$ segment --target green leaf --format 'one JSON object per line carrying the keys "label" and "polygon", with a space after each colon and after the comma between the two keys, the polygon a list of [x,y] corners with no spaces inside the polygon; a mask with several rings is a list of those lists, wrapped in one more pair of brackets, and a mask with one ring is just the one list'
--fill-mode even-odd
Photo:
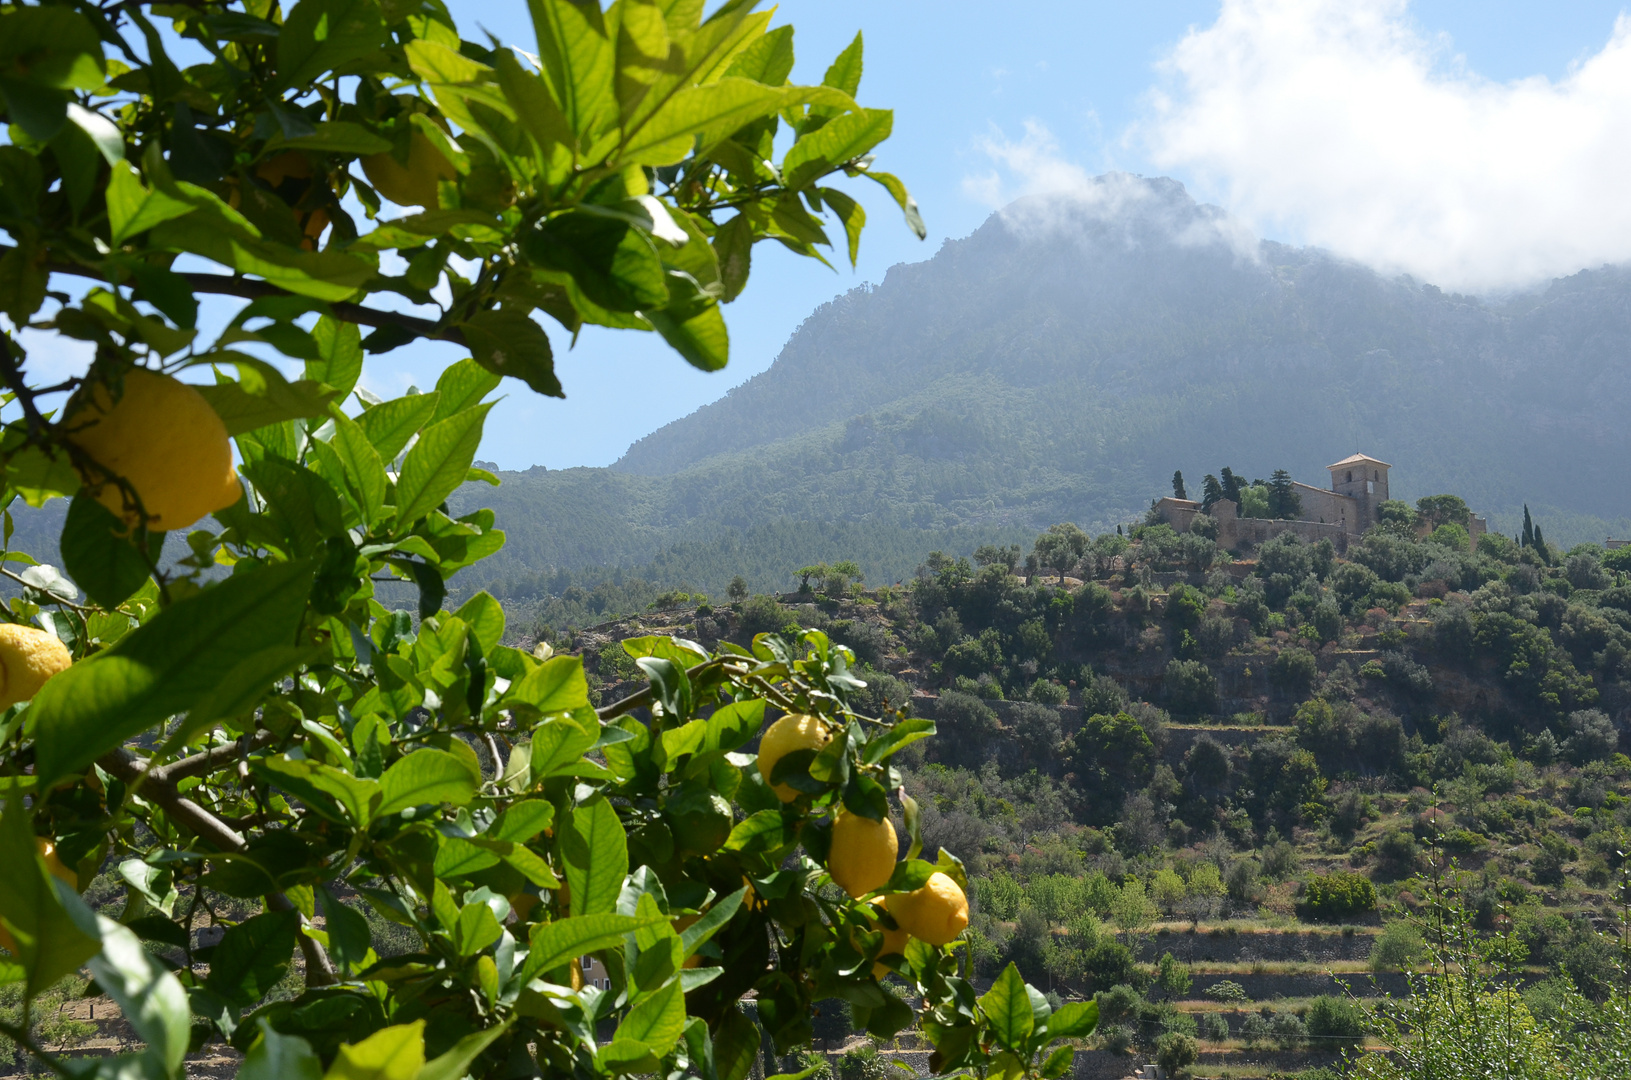
{"label": "green leaf", "polygon": [[275,456],[268,456],[242,464],[241,471],[251,482],[265,504],[263,524],[284,541],[283,549],[299,558],[325,552],[327,539],[345,532],[340,498],[331,485],[313,470]]}
{"label": "green leaf", "polygon": [[1051,1038],[1069,1038],[1084,1037],[1091,1034],[1096,1029],[1098,1021],[1098,1005],[1096,1001],[1068,1002],[1060,1006],[1049,1018],[1047,1024],[1047,1035]]}
{"label": "green leaf", "polygon": [[837,89],[853,98],[857,92],[863,70],[863,35],[859,30],[851,43],[842,51],[825,73],[822,85]]}
{"label": "green leaf", "polygon": [[210,970],[204,984],[221,999],[246,1008],[264,996],[286,975],[295,946],[301,916],[296,910],[264,912],[228,929],[211,955]]}
{"label": "green leaf", "polygon": [[377,4],[372,0],[300,0],[286,16],[277,41],[277,67],[282,85],[307,89],[327,72],[342,68],[354,61],[375,56],[388,41],[387,29]]}
{"label": "green leaf", "polygon": [[112,168],[107,190],[107,203],[112,242],[116,247],[133,236],[164,222],[193,212],[195,204],[162,191],[150,190],[145,186],[135,168],[126,161],[120,160]]}
{"label": "green leaf", "polygon": [[892,130],[893,113],[889,110],[863,110],[834,118],[815,131],[802,137],[788,152],[781,166],[785,184],[791,188],[799,188],[836,167],[864,155],[888,137]]}
{"label": "green leaf", "polygon": [[920,240],[925,239],[927,234],[926,226],[920,214],[917,202],[909,193],[903,182],[889,173],[866,170],[862,174],[885,187],[903,211],[908,225]]}
{"label": "green leaf", "polygon": [[289,383],[275,367],[263,361],[244,360],[236,363],[240,376],[238,381],[225,380],[219,373],[216,384],[196,386],[226,426],[229,435],[235,436],[287,420],[322,416],[341,393],[323,383],[306,380]]}
{"label": "green leaf", "polygon": [[1056,1080],[1069,1072],[1074,1058],[1075,1048],[1069,1045],[1065,1045],[1057,1048],[1048,1055],[1041,1068],[1040,1072],[1044,1080]]}
{"label": "green leaf", "polygon": [[726,366],[729,353],[728,331],[722,315],[717,305],[711,304],[680,320],[669,310],[646,311],[645,315],[667,342],[692,366],[704,371],[718,371]]}
{"label": "green leaf", "polygon": [[513,1015],[500,1023],[464,1036],[450,1049],[425,1064],[416,1075],[415,1080],[461,1080],[472,1071],[471,1067],[480,1054],[507,1031],[515,1019]]}
{"label": "green leaf", "polygon": [[479,642],[483,655],[488,655],[501,643],[505,627],[505,614],[502,605],[488,593],[484,591],[475,594],[453,614],[467,624],[473,637]]}
{"label": "green leaf", "polygon": [[505,97],[521,123],[546,156],[553,145],[571,145],[575,139],[564,115],[544,79],[523,68],[510,49],[498,49],[492,54],[496,75]]}
{"label": "green leaf", "polygon": [[686,1020],[684,994],[679,980],[675,979],[636,1004],[619,1025],[613,1036],[614,1042],[627,1039],[644,1045],[659,1057],[665,1055],[678,1039],[684,1028]]}
{"label": "green leaf", "polygon": [[530,937],[530,949],[522,974],[523,982],[552,969],[565,961],[605,949],[620,946],[627,934],[665,922],[662,918],[654,919],[611,913],[578,916],[534,925]]}
{"label": "green leaf", "polygon": [[186,991],[166,967],[146,951],[134,932],[103,916],[94,917],[101,939],[101,952],[89,960],[88,967],[101,990],[115,1001],[162,1075],[180,1076],[190,1040],[190,1009]]}
{"label": "green leaf", "polygon": [[[60,547],[66,572],[96,604],[111,610],[130,597],[147,579],[150,570],[147,561],[136,548],[124,523],[97,500],[77,494],[70,504],[60,539]],[[162,534],[154,534],[151,541],[155,550],[161,545]]]}
{"label": "green leaf", "polygon": [[344,121],[317,122],[312,133],[291,138],[276,138],[269,143],[264,154],[268,156],[284,150],[305,149],[339,155],[365,155],[391,152],[393,146],[391,142],[360,124]]}
{"label": "green leaf", "polygon": [[580,657],[563,655],[550,658],[511,686],[505,698],[507,702],[512,700],[534,706],[540,713],[547,714],[575,710],[589,705],[587,680]]}
{"label": "green leaf", "polygon": [[613,78],[614,50],[605,28],[599,4],[576,3],[571,0],[531,0],[530,7],[543,74],[570,130],[579,144],[588,144],[588,137],[608,120],[613,104]]}
{"label": "green leaf", "polygon": [[1015,965],[1011,962],[993,983],[989,991],[978,999],[979,1006],[989,1021],[992,1032],[1001,1045],[1012,1050],[1020,1050],[1034,1028],[1034,1015],[1026,986]]}
{"label": "green leaf", "polygon": [[379,815],[391,814],[413,806],[441,803],[448,803],[458,806],[466,805],[476,794],[476,783],[463,762],[448,752],[432,748],[425,748],[409,754],[388,768],[381,778],[383,800],[378,810]]}
{"label": "green leaf", "polygon": [[365,521],[370,523],[378,520],[384,508],[389,482],[381,456],[369,441],[361,426],[335,409],[332,416],[335,427],[335,436],[329,445],[340,462],[348,485]]}
{"label": "green leaf", "polygon": [[578,209],[549,219],[543,226],[524,236],[520,244],[526,257],[537,266],[568,273],[590,301],[616,313],[665,308],[669,299],[666,275],[660,258],[650,239],[626,220]]}
{"label": "green leaf", "polygon": [[424,1064],[424,1020],[418,1020],[408,1024],[387,1027],[377,1031],[359,1043],[341,1046],[333,1063],[325,1074],[324,1080],[416,1080]]}
{"label": "green leaf", "polygon": [[435,388],[438,395],[437,407],[430,420],[432,424],[448,419],[463,411],[477,407],[485,397],[499,386],[501,379],[472,360],[466,359],[448,366],[439,377]]}
{"label": "green leaf", "polygon": [[923,887],[936,870],[935,865],[920,859],[907,859],[897,864],[888,882],[877,891],[881,893],[898,893],[911,892]]}
{"label": "green leaf", "polygon": [[490,829],[488,834],[493,840],[523,843],[531,839],[551,824],[555,813],[554,806],[545,799],[527,799],[512,804],[499,816]]}
{"label": "green leaf", "polygon": [[751,79],[769,86],[778,87],[785,84],[794,64],[793,27],[785,24],[762,35],[734,58],[724,75]]}
{"label": "green leaf", "polygon": [[486,903],[474,902],[464,906],[453,928],[453,944],[461,957],[473,956],[498,940],[503,932],[492,910]]}
{"label": "green leaf", "polygon": [[96,29],[85,16],[71,9],[53,6],[19,6],[6,12],[4,37],[0,44],[0,71],[25,77],[40,85],[61,89],[95,90],[101,87],[106,76],[103,53]]}
{"label": "green leaf", "polygon": [[714,1063],[719,1080],[745,1080],[760,1056],[761,1036],[758,1026],[737,1007],[727,1010],[713,1038]]}
{"label": "green leaf", "polygon": [[590,915],[613,911],[629,867],[626,832],[611,804],[602,794],[573,808],[564,823],[560,837],[561,854],[570,891],[570,915]]}
{"label": "green leaf", "polygon": [[765,855],[781,850],[792,845],[797,839],[798,828],[797,819],[785,817],[780,809],[769,809],[756,812],[734,827],[723,846],[723,850]]}
{"label": "green leaf", "polygon": [[265,648],[293,640],[312,583],[313,567],[307,562],[278,564],[237,575],[173,604],[106,650],[50,679],[35,698],[27,716],[36,740],[36,776],[47,785],[69,774],[82,772],[94,759],[161,720],[184,711],[214,692],[237,662]]}
{"label": "green leaf", "polygon": [[733,918],[746,895],[748,887],[744,887],[715,902],[698,920],[681,932],[681,941],[685,956],[689,957]]}
{"label": "green leaf", "polygon": [[323,1070],[319,1059],[305,1039],[297,1036],[280,1034],[272,1027],[269,1019],[263,1017],[258,1022],[260,1035],[250,1049],[238,1071],[236,1080],[320,1080]]}
{"label": "green leaf", "polygon": [[384,462],[392,462],[413,436],[428,422],[438,407],[439,397],[434,391],[428,394],[413,394],[376,405],[356,417],[356,422]]}
{"label": "green leaf", "polygon": [[845,228],[848,245],[848,252],[853,268],[857,263],[860,242],[866,219],[865,210],[860,204],[841,191],[831,188],[821,188],[820,194],[826,204],[839,218]]}
{"label": "green leaf", "polygon": [[886,731],[874,736],[866,745],[863,751],[863,761],[868,764],[875,764],[884,760],[907,745],[935,734],[936,726],[932,720],[921,718],[910,718],[897,723]]}
{"label": "green leaf", "polygon": [[[89,930],[96,929],[76,894],[50,876],[36,848],[35,839],[21,793],[13,789],[0,816],[0,864],[8,868],[0,877],[0,911],[18,947],[14,951],[25,977],[29,996],[36,995],[78,967],[98,951],[98,942],[83,923],[90,922]],[[78,911],[67,908],[65,903],[75,904]]]}
{"label": "green leaf", "polygon": [[713,83],[688,88],[675,94],[633,131],[626,134],[620,157],[626,162],[653,165],[675,164],[691,151],[693,137],[706,132],[729,133],[765,116],[774,115],[788,97],[784,91],[746,78],[726,76]]}
{"label": "green leaf", "polygon": [[470,408],[425,428],[404,459],[396,490],[396,501],[399,522],[407,526],[438,506],[463,483],[480,444],[484,419],[492,405],[486,404]]}
{"label": "green leaf", "polygon": [[19,245],[0,257],[0,309],[17,325],[26,324],[43,303],[47,288],[47,273],[34,257],[38,249],[30,245]]}
{"label": "green leaf", "polygon": [[359,828],[366,828],[374,815],[371,809],[372,799],[383,790],[381,783],[370,779],[355,777],[335,767],[313,760],[272,756],[260,759],[253,764],[255,771],[271,782],[303,800],[311,800],[312,791],[328,797],[345,810],[352,824]]}
{"label": "green leaf", "polygon": [[327,952],[342,971],[359,970],[365,962],[371,946],[371,932],[366,918],[357,910],[340,902],[326,889],[321,892],[326,931],[329,939]]}
{"label": "green leaf", "polygon": [[332,387],[342,399],[354,389],[362,371],[363,359],[360,328],[357,324],[338,320],[327,314],[319,318],[310,333],[318,348],[319,358],[305,360],[306,379]]}
{"label": "green leaf", "polygon": [[460,328],[472,352],[474,361],[494,376],[509,376],[519,379],[536,392],[553,397],[565,396],[554,369],[552,349],[546,331],[524,312],[512,309],[482,311],[462,324]]}

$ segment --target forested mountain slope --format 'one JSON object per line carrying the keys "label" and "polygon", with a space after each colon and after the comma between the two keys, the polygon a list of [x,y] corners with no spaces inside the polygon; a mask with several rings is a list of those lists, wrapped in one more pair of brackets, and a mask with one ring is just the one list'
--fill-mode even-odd
{"label": "forested mountain slope", "polygon": [[[842,530],[875,579],[900,577],[931,547],[950,547],[944,529],[983,539],[1067,519],[1102,528],[1137,514],[1179,468],[1194,477],[1227,464],[1249,476],[1284,467],[1306,482],[1324,484],[1321,466],[1356,449],[1393,462],[1396,497],[1456,490],[1499,524],[1521,505],[1615,520],[1631,513],[1631,482],[1621,465],[1631,447],[1622,409],[1631,392],[1631,273],[1613,267],[1579,273],[1533,294],[1492,303],[1377,274],[1318,251],[1247,240],[1217,209],[1197,205],[1175,181],[1109,176],[1088,197],[1023,200],[922,263],[894,267],[881,285],[859,287],[818,310],[799,328],[773,366],[709,406],[642,439],[612,468],[506,474],[503,489],[481,491],[510,531],[510,546],[494,568],[509,576],[559,568],[644,563],[675,544],[755,543],[750,531],[781,520]],[[830,556],[817,538],[786,552],[793,564]],[[1600,539],[1601,522],[1589,518],[1556,540]]]}

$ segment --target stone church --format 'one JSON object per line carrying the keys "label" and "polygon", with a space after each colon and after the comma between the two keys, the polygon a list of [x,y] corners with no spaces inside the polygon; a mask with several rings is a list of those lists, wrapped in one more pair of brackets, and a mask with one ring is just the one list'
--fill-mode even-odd
{"label": "stone church", "polygon": [[[1240,518],[1236,502],[1222,499],[1211,507],[1209,515],[1217,525],[1217,544],[1231,550],[1260,543],[1288,531],[1312,542],[1329,537],[1339,552],[1345,551],[1349,542],[1358,540],[1366,530],[1380,521],[1380,505],[1389,499],[1388,477],[1390,464],[1358,452],[1326,467],[1330,474],[1329,490],[1293,482],[1301,503],[1301,520]],[[1155,502],[1156,514],[1177,532],[1187,532],[1203,512],[1197,501],[1167,497]],[[1487,530],[1485,519],[1472,515],[1468,530],[1473,547]]]}

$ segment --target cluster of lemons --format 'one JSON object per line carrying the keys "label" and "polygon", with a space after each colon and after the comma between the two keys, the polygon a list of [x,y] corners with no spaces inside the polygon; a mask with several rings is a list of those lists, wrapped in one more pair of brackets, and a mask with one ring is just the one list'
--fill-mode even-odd
{"label": "cluster of lemons", "polygon": [[[917,890],[872,898],[870,904],[878,910],[874,918],[885,938],[880,955],[902,954],[909,936],[938,947],[954,941],[969,924],[969,905],[965,893],[950,876],[937,871]],[[893,875],[898,854],[898,839],[890,820],[875,821],[840,808],[833,822],[827,869],[833,881],[855,899],[884,886]],[[762,735],[756,764],[762,776],[769,778],[777,763],[788,754],[804,750],[819,750],[831,740],[831,733],[817,716],[791,714],[778,719]],[[786,784],[773,784],[772,789],[783,802],[792,802],[800,793]],[[874,977],[882,977],[890,969],[880,962],[874,966]]]}

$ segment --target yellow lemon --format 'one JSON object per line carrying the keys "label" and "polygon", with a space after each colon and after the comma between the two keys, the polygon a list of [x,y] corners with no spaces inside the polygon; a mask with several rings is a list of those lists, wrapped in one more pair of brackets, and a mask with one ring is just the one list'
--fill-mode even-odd
{"label": "yellow lemon", "polygon": [[55,636],[41,629],[17,624],[0,624],[0,710],[33,697],[49,678],[71,666],[72,657],[67,647]]}
{"label": "yellow lemon", "polygon": [[828,861],[828,870],[834,882],[856,898],[885,884],[893,873],[898,852],[898,840],[893,826],[888,819],[877,821],[841,809],[833,825]]}
{"label": "yellow lemon", "polygon": [[359,161],[370,183],[384,197],[401,206],[419,206],[431,209],[439,208],[438,181],[453,181],[458,176],[455,167],[424,134],[415,131],[410,138],[408,161],[405,167],[389,152],[364,156]]}
{"label": "yellow lemon", "polygon": [[96,498],[130,525],[136,522],[135,507],[126,505],[124,493],[115,478],[122,478],[136,491],[147,514],[149,529],[166,530],[187,526],[210,513],[233,505],[243,495],[233,467],[229,437],[222,421],[199,391],[171,377],[136,367],[124,375],[122,396],[115,402],[106,385],[98,382],[72,406],[65,422],[71,441],[88,454],[98,468],[85,468],[83,478]]}
{"label": "yellow lemon", "polygon": [[[287,151],[257,164],[255,171],[257,177],[265,182],[287,202],[293,205],[306,197],[312,185],[313,172],[309,158],[300,151]],[[319,239],[329,223],[329,216],[323,208],[309,211],[293,210],[293,215],[304,237],[300,245],[307,250],[315,250]],[[237,201],[229,200],[235,207]]]}
{"label": "yellow lemon", "polygon": [[[789,714],[779,719],[766,730],[761,739],[757,759],[758,770],[768,784],[777,763],[789,753],[809,749],[818,751],[830,741],[831,735],[818,717],[801,714]],[[773,784],[772,789],[782,802],[791,802],[801,793],[785,784]]]}
{"label": "yellow lemon", "polygon": [[[906,929],[898,927],[891,928],[880,919],[874,928],[883,934],[883,941],[878,954],[879,958],[889,955],[902,955],[911,936]],[[892,970],[883,962],[875,962],[872,971],[875,979],[882,979]],[[884,898],[875,896],[869,903],[881,911],[887,910]]]}
{"label": "yellow lemon", "polygon": [[[77,890],[78,886],[77,874],[66,866],[56,854],[53,841],[43,837],[36,837],[36,846],[50,873],[55,877]],[[15,956],[18,952],[15,940],[4,925],[0,925],[0,946]]]}
{"label": "yellow lemon", "polygon": [[934,872],[922,888],[912,892],[890,895],[886,900],[887,909],[910,935],[934,946],[942,946],[954,940],[969,924],[969,908],[966,896],[956,882],[942,872]]}

